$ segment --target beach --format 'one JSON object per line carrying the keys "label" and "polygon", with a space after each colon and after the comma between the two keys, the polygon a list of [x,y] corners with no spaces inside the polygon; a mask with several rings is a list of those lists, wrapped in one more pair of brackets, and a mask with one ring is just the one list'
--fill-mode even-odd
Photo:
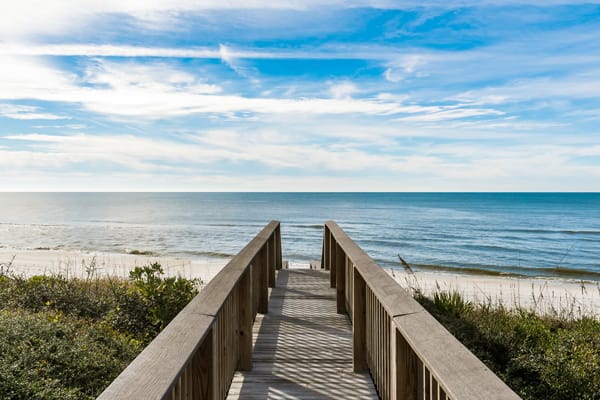
{"label": "beach", "polygon": [[[462,274],[454,273],[423,271],[410,272],[385,267],[385,271],[397,281],[399,285],[413,292],[417,290],[429,297],[440,291],[460,293],[465,300],[480,304],[489,304],[513,309],[520,308],[530,310],[542,315],[583,316],[600,317],[600,282],[570,280],[566,279]],[[81,278],[92,277],[114,277],[127,278],[133,268],[156,262],[161,263],[166,275],[201,279],[205,285],[228,263],[229,259],[215,258],[196,259],[179,257],[158,257],[143,255],[55,250],[26,250],[3,248],[0,251],[0,267],[5,269],[10,263],[10,272],[27,276],[60,274],[64,276]],[[289,264],[293,268],[308,268],[308,264],[293,262]]]}
{"label": "beach", "polygon": [[537,315],[556,315],[570,317],[592,316],[596,318],[600,317],[600,282],[551,278],[522,277],[487,275],[475,275],[422,271],[410,272],[389,268],[385,270],[403,287],[413,292],[417,290],[431,298],[435,292],[457,292],[466,300],[478,304],[489,304],[493,306],[501,306],[511,309],[522,309],[534,311]]}
{"label": "beach", "polygon": [[216,259],[209,258],[199,259],[172,257],[159,257],[143,255],[56,250],[27,250],[4,248],[0,250],[0,268],[6,269],[10,263],[10,272],[26,276],[41,275],[54,275],[58,274],[68,277],[84,278],[89,277],[114,277],[127,278],[131,270],[138,266],[142,266],[157,262],[161,264],[166,275],[201,279],[204,284],[210,281],[226,264],[229,260],[224,258]]}

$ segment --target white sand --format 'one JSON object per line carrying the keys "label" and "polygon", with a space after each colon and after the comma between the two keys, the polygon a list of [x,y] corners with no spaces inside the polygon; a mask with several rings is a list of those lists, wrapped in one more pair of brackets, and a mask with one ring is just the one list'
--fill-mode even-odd
{"label": "white sand", "polygon": [[72,276],[84,278],[92,271],[97,276],[128,277],[129,271],[138,266],[147,265],[154,262],[159,262],[168,276],[182,276],[188,278],[199,278],[205,283],[215,276],[229,260],[225,259],[208,259],[198,260],[170,257],[155,257],[140,255],[102,253],[89,253],[74,251],[50,250],[25,250],[2,248],[0,252],[0,269],[11,263],[10,270],[16,273],[28,276],[48,274],[59,274],[70,277]]}
{"label": "white sand", "polygon": [[[600,282],[590,282],[556,279],[524,278],[444,273],[440,272],[418,271],[413,274],[397,270],[385,269],[403,287],[413,290],[417,289],[426,295],[430,296],[437,291],[457,291],[467,300],[479,303],[501,304],[509,308],[523,308],[533,310],[540,314],[557,314],[570,315],[575,317],[584,315],[600,317]],[[198,260],[170,257],[154,257],[139,255],[100,253],[89,253],[74,251],[50,250],[25,250],[0,248],[0,270],[13,261],[10,267],[11,271],[28,276],[47,274],[61,274],[66,276],[87,277],[91,265],[95,263],[93,270],[94,276],[105,276],[128,277],[129,271],[136,267],[159,261],[167,275],[201,279],[206,284],[228,263],[229,259],[215,259],[207,258]],[[309,268],[306,263],[290,263],[289,268]]]}
{"label": "white sand", "polygon": [[466,299],[475,303],[490,303],[495,306],[501,304],[508,308],[524,308],[543,315],[552,315],[556,314],[577,317],[586,315],[600,317],[600,282],[581,281],[558,279],[528,278],[456,274],[436,272],[426,272],[418,271],[413,274],[402,271],[385,269],[402,286],[412,290],[417,289],[427,296],[431,296],[437,291],[458,292]]}

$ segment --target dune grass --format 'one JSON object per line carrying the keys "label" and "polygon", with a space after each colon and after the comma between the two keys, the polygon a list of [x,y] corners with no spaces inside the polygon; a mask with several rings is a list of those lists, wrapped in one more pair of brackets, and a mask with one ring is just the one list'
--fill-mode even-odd
{"label": "dune grass", "polygon": [[128,280],[95,277],[91,269],[86,279],[67,278],[61,275],[25,277],[12,274],[6,265],[0,272],[0,398],[21,399],[95,399],[102,391],[196,294],[198,281],[177,277],[165,277],[159,263],[133,269]]}
{"label": "dune grass", "polygon": [[467,301],[457,292],[437,292],[431,297],[425,297],[416,290],[415,297],[420,303],[457,338],[524,399],[568,400],[577,399],[585,400],[600,399],[600,321],[589,317],[572,318],[572,313],[566,312],[553,315],[538,315],[530,310],[505,308],[500,304],[474,304]]}

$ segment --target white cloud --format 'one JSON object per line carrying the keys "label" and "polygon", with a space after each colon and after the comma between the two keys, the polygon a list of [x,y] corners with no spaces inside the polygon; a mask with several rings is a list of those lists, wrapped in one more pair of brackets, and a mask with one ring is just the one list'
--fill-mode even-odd
{"label": "white cloud", "polygon": [[405,117],[399,118],[398,121],[415,122],[433,122],[450,120],[455,119],[469,118],[483,116],[497,116],[504,115],[504,112],[492,109],[470,108],[458,108],[452,107],[452,109],[448,109],[447,107],[443,107],[441,111],[437,112],[426,113]]}
{"label": "white cloud", "polygon": [[[111,116],[134,116],[152,119],[202,113],[240,113],[244,112],[264,114],[276,113],[317,115],[322,114],[334,114],[390,115],[422,113],[435,113],[441,110],[436,106],[405,105],[391,97],[376,97],[368,99],[336,98],[332,99],[320,98],[256,98],[219,93],[223,90],[217,85],[204,82],[192,75],[164,63],[140,64],[130,62],[120,63],[97,60],[89,64],[83,77],[58,70],[36,58],[28,57],[0,56],[0,99],[9,100],[31,99],[45,101],[78,103],[90,111]],[[458,118],[459,111],[454,111],[453,118]],[[346,94],[352,88],[345,87]]]}
{"label": "white cloud", "polygon": [[427,57],[423,54],[409,54],[398,57],[391,62],[387,63],[387,68],[384,72],[385,79],[394,83],[402,81],[408,76],[418,74],[418,68],[424,65],[428,62]]}
{"label": "white cloud", "polygon": [[70,117],[58,115],[50,113],[42,113],[38,112],[39,107],[23,105],[7,104],[0,104],[0,117],[22,120],[36,120],[40,119],[47,120],[51,120],[70,119]]}
{"label": "white cloud", "polygon": [[353,83],[348,81],[332,84],[329,89],[330,92],[333,98],[340,99],[344,99],[351,98],[352,96],[360,91],[358,87]]}
{"label": "white cloud", "polygon": [[[33,134],[8,136],[1,139],[11,145],[0,149],[0,176],[3,190],[44,190],[38,178],[44,177],[55,184],[48,186],[47,190],[121,190],[125,177],[131,180],[130,190],[296,190],[300,187],[307,190],[556,190],[557,185],[563,190],[599,190],[592,182],[600,182],[600,171],[592,165],[580,165],[570,160],[579,157],[600,156],[600,144],[585,146],[523,144],[500,148],[491,143],[465,144],[455,143],[443,144],[423,143],[411,147],[408,155],[389,153],[375,154],[351,141],[342,140],[319,146],[294,140],[294,135],[282,137],[263,132],[221,130],[198,133],[184,141],[131,136],[127,135],[98,136],[86,134],[66,136],[57,136]],[[278,170],[277,175],[255,172],[240,178],[219,168],[224,160],[242,170],[258,163]],[[288,167],[303,172],[292,179],[285,171]],[[13,149],[16,142],[27,143],[22,150]],[[98,164],[109,168],[112,173],[97,169]],[[97,167],[89,171],[84,167],[88,164]],[[326,171],[334,175],[328,178]]]}

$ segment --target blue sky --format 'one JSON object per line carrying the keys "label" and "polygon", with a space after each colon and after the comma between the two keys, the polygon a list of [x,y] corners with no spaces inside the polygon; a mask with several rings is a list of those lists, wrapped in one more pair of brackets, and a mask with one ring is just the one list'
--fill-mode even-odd
{"label": "blue sky", "polygon": [[600,191],[600,6],[597,2],[553,1],[336,1],[299,1],[81,0],[77,2],[21,0],[4,6],[0,18],[0,191]]}

